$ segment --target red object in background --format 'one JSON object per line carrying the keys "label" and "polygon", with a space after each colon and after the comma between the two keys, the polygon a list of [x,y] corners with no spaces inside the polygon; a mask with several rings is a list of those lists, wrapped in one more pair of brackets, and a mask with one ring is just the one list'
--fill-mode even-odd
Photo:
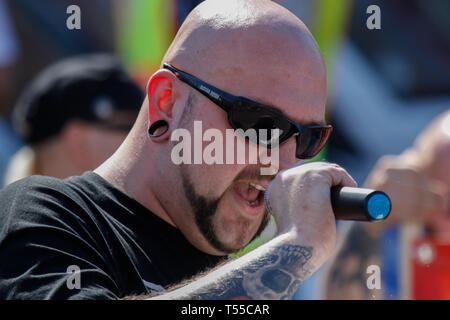
{"label": "red object in background", "polygon": [[413,242],[412,251],[412,299],[417,300],[428,300],[432,299],[439,300],[450,300],[450,242],[444,242],[431,238],[420,238]]}

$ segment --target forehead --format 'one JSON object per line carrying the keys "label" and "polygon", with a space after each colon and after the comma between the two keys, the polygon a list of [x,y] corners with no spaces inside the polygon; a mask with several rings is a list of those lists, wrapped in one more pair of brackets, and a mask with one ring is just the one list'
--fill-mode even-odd
{"label": "forehead", "polygon": [[299,123],[305,124],[322,122],[324,117],[326,94],[326,72],[322,56],[315,41],[307,30],[297,25],[288,24],[281,27],[271,26],[257,26],[248,28],[204,33],[202,40],[195,43],[195,57],[190,57],[188,63],[179,65],[185,71],[222,90],[237,96],[243,96],[261,103],[269,104]]}
{"label": "forehead", "polygon": [[326,98],[326,85],[325,74],[320,74],[320,72],[311,72],[297,73],[292,69],[279,67],[277,68],[247,69],[242,66],[235,66],[228,69],[222,68],[220,72],[215,72],[214,76],[217,80],[215,84],[210,83],[223,90],[237,96],[242,96],[275,109],[281,112],[297,122],[305,125],[318,124],[324,124],[324,117]]}

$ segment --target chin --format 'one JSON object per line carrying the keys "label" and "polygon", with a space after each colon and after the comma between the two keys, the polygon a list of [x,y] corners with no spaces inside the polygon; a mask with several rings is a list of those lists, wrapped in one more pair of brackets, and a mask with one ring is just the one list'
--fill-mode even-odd
{"label": "chin", "polygon": [[254,233],[250,234],[247,234],[249,230],[241,231],[236,230],[233,237],[230,236],[230,233],[227,234],[226,237],[220,237],[219,235],[219,240],[227,250],[226,254],[234,253],[244,248],[245,247],[252,241]]}

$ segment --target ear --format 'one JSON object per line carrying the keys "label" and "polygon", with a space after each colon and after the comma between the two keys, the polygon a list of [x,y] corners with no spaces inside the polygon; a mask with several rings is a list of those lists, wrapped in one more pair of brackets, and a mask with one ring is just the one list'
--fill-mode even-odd
{"label": "ear", "polygon": [[147,91],[149,107],[149,116],[150,124],[158,120],[165,120],[170,123],[173,118],[173,109],[176,98],[175,100],[174,84],[177,80],[174,74],[167,70],[159,70],[151,77],[147,85]]}

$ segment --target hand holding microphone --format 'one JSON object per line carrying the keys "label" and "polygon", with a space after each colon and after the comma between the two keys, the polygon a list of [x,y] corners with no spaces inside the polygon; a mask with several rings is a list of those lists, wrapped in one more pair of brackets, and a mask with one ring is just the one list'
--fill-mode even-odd
{"label": "hand holding microphone", "polygon": [[[335,164],[319,163],[309,163],[286,170],[286,172],[293,172],[292,177],[299,182],[293,183],[289,191],[294,192],[298,192],[298,198],[301,198],[300,193],[309,193],[310,197],[307,196],[302,199],[304,208],[309,207],[307,202],[319,202],[316,199],[317,195],[312,193],[313,188],[318,190],[323,179],[314,181],[310,178],[307,179],[311,185],[308,189],[304,181],[309,175],[318,176],[316,170],[315,166],[320,166],[320,169],[325,171],[319,173],[324,177],[328,176],[331,180],[329,185],[335,185],[330,188],[330,199],[325,199],[323,196],[321,201],[325,204],[331,202],[332,210],[336,220],[347,220],[373,222],[377,222],[386,219],[389,215],[392,207],[390,199],[386,193],[376,190],[364,188],[357,188],[355,182],[345,170]],[[266,190],[265,197],[265,201],[267,208],[271,211],[270,205],[268,201],[268,193]],[[319,193],[323,193],[325,186],[322,186]],[[307,167],[312,168],[309,172],[305,171]],[[302,185],[302,189],[297,187]],[[284,178],[284,180],[292,180]]]}
{"label": "hand holding microphone", "polygon": [[277,227],[277,239],[288,239],[290,243],[313,248],[317,259],[316,263],[323,263],[333,254],[336,244],[336,219],[330,198],[330,188],[336,185],[348,187],[357,187],[357,184],[345,169],[336,164],[321,162],[310,162],[297,165],[279,172],[270,183],[264,194],[264,198],[267,209],[274,219]]}
{"label": "hand holding microphone", "polygon": [[336,219],[367,221],[373,221],[385,219],[390,211],[390,199],[382,193],[372,190],[357,189],[357,184],[345,169],[335,164],[323,162],[313,162],[299,165],[280,171],[270,183],[264,194],[264,201],[269,212],[274,218],[277,228],[277,236],[274,240],[309,248],[313,250],[314,264],[319,266],[333,255],[336,245]]}

